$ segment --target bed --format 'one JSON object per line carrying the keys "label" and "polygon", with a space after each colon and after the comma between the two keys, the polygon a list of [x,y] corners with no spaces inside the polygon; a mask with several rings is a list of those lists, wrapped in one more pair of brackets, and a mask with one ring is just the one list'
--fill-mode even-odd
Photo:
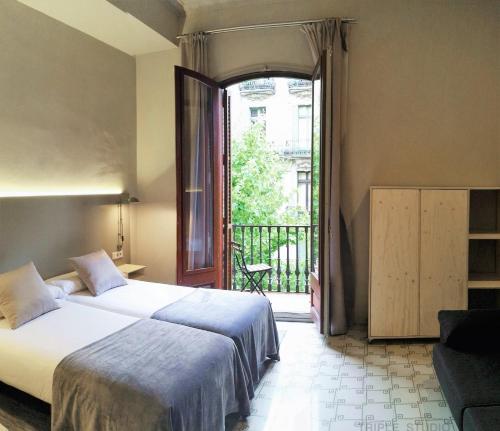
{"label": "bed", "polygon": [[255,387],[260,380],[265,370],[265,364],[268,359],[279,360],[279,343],[277,330],[270,302],[266,297],[254,294],[213,289],[194,288],[141,281],[130,279],[126,285],[111,289],[97,296],[93,296],[87,289],[68,295],[67,300],[93,307],[142,318],[151,318],[205,330],[224,335],[233,339],[240,354],[248,379],[248,396],[253,397]]}
{"label": "bed", "polygon": [[224,417],[232,412],[245,416],[249,414],[249,400],[245,372],[234,343],[227,337],[178,325],[114,313],[58,299],[60,308],[43,315],[14,330],[10,329],[5,318],[0,320],[0,381],[36,397],[52,405],[52,430],[77,429],[81,430],[120,429],[136,430],[153,429],[172,431],[198,430],[203,431],[224,430]]}

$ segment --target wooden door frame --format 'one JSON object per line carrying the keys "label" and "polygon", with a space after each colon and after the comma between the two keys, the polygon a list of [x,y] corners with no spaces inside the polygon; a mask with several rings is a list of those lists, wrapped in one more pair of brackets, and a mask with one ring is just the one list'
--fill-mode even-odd
{"label": "wooden door frame", "polygon": [[[184,285],[185,273],[188,272],[185,266],[186,258],[186,252],[183,245],[184,230],[183,215],[183,204],[182,151],[182,132],[183,128],[182,115],[182,94],[184,89],[182,77],[188,76],[201,82],[208,86],[220,88],[220,84],[202,74],[180,66],[175,66],[175,99],[176,147],[176,186],[177,232],[176,273],[177,284]],[[214,193],[213,207],[214,211],[213,218],[214,252],[213,259],[214,265],[209,268],[205,268],[189,271],[190,285],[205,285],[204,274],[216,271],[217,263],[222,261],[223,248],[222,239],[222,227],[217,221],[222,218],[222,198],[221,193]],[[222,191],[222,153],[223,149],[214,145],[213,167],[214,165],[213,184],[214,190],[218,189]],[[217,105],[221,97],[214,97],[212,103],[215,127],[214,134],[214,143],[218,135],[222,137],[220,110]],[[214,287],[223,288],[223,267],[216,277]]]}

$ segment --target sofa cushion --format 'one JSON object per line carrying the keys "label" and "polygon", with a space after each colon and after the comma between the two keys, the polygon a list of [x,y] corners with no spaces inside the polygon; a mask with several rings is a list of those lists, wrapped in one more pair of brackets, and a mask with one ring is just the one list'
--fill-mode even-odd
{"label": "sofa cushion", "polygon": [[482,310],[443,310],[438,313],[438,317],[440,324],[440,338],[442,343],[451,348],[466,352],[500,352],[500,310],[494,309],[486,309]]}
{"label": "sofa cushion", "polygon": [[500,406],[491,406],[489,407],[474,407],[466,409],[463,416],[463,431],[491,431],[500,428]]}
{"label": "sofa cushion", "polygon": [[436,344],[433,351],[433,362],[435,370],[445,396],[458,427],[462,430],[463,414],[465,409],[469,407],[482,406],[500,406],[500,353],[486,354],[478,354],[461,352],[440,344]]}

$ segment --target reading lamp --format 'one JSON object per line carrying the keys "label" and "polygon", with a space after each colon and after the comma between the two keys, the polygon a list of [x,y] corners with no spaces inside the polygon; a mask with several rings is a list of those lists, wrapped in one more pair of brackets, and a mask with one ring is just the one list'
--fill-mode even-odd
{"label": "reading lamp", "polygon": [[121,252],[123,248],[123,244],[125,240],[123,228],[122,205],[125,204],[137,203],[140,202],[138,198],[132,196],[127,192],[123,192],[120,196],[118,203],[119,216],[118,227],[118,237],[117,250]]}

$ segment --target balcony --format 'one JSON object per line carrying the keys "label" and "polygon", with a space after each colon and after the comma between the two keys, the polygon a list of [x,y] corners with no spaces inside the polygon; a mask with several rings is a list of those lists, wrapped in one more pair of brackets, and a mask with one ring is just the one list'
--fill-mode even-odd
{"label": "balcony", "polygon": [[307,92],[311,92],[312,88],[312,83],[310,80],[294,79],[289,79],[288,84],[289,91],[291,94],[298,93]]}
{"label": "balcony", "polygon": [[285,146],[281,148],[279,152],[282,156],[292,158],[311,158],[311,141],[307,139],[308,140],[296,140],[286,141]]}
{"label": "balcony", "polygon": [[[311,227],[307,225],[239,225],[233,224],[233,240],[242,246],[246,264],[264,263],[272,267],[272,271],[264,277],[262,285],[263,290],[269,292],[309,293],[309,276],[311,268]],[[232,290],[239,290],[243,287],[244,279],[237,265],[233,254],[232,269]],[[313,226],[313,234],[317,235],[317,226]]]}
{"label": "balcony", "polygon": [[245,81],[239,84],[239,88],[241,96],[258,95],[275,95],[275,80],[272,78],[262,78],[253,80]]}

